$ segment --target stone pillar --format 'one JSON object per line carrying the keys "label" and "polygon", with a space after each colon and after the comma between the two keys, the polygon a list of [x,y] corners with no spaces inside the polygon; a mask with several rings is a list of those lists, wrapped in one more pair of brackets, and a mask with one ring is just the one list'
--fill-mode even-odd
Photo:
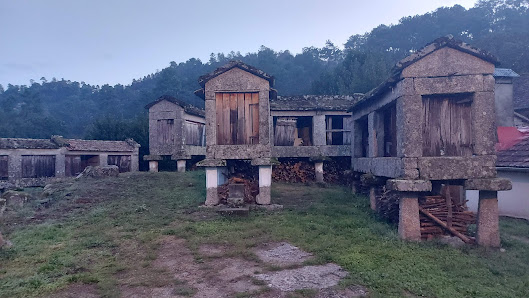
{"label": "stone pillar", "polygon": [[500,247],[499,224],[499,217],[498,206],[497,191],[489,191],[479,190],[479,200],[477,222],[477,233],[476,238],[478,245],[489,247]]}
{"label": "stone pillar", "polygon": [[218,167],[206,167],[206,188],[207,188],[205,205],[208,206],[213,206],[219,204],[219,200],[217,190],[219,179],[218,174],[219,176],[219,172],[217,168]]}
{"label": "stone pillar", "polygon": [[100,166],[107,166],[108,164],[108,154],[100,154],[99,156]]}
{"label": "stone pillar", "polygon": [[399,209],[399,223],[398,230],[400,238],[402,239],[414,241],[420,241],[421,237],[420,226],[419,212],[418,197],[417,193],[411,192],[400,192]]}
{"label": "stone pillar", "polygon": [[65,158],[66,150],[65,148],[60,148],[62,149],[59,149],[55,157],[55,177],[65,177],[65,162],[66,156]]}
{"label": "stone pillar", "polygon": [[272,169],[272,165],[259,165],[259,193],[256,198],[256,203],[262,205],[269,205],[271,202],[271,191]]}
{"label": "stone pillar", "polygon": [[325,115],[314,115],[313,118],[313,145],[317,146],[326,145],[326,130]]}
{"label": "stone pillar", "polygon": [[150,160],[152,161],[149,161],[149,172],[158,172],[158,161],[154,160]]}
{"label": "stone pillar", "polygon": [[324,181],[323,162],[315,162],[315,177],[317,182],[324,182]]}
{"label": "stone pillar", "polygon": [[371,185],[369,194],[370,200],[370,206],[372,210],[376,211],[376,204],[375,187]]}
{"label": "stone pillar", "polygon": [[186,170],[186,160],[177,160],[177,171],[180,172],[185,172]]}

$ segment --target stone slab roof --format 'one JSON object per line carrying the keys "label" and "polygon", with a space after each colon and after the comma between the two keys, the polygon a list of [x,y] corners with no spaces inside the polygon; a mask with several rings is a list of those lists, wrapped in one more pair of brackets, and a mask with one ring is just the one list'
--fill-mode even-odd
{"label": "stone slab roof", "polygon": [[205,117],[205,112],[204,110],[189,104],[181,100],[171,96],[167,95],[162,95],[156,100],[146,105],[145,108],[148,109],[150,108],[156,104],[164,100],[171,102],[182,107],[187,114],[189,114],[201,117]]}
{"label": "stone slab roof", "polygon": [[65,139],[66,146],[67,150],[72,151],[85,151],[108,152],[132,152],[140,145],[130,139],[126,141],[111,141],[91,140],[69,139]]}
{"label": "stone slab roof", "polygon": [[513,102],[515,110],[525,109],[529,109],[529,74],[523,74],[519,77],[515,78],[513,82]]}
{"label": "stone slab roof", "polygon": [[454,39],[452,35],[446,35],[448,36],[441,37],[428,44],[421,49],[396,63],[392,70],[392,75],[384,82],[367,93],[366,93],[364,97],[355,102],[354,106],[361,104],[371,99],[378,97],[391,87],[395,85],[400,79],[401,72],[410,65],[418,61],[437,50],[445,47],[449,47],[474,56],[494,64],[498,64],[498,60],[491,54],[485,51],[467,44],[462,41]]}
{"label": "stone slab roof", "polygon": [[507,149],[503,150],[497,152],[497,159],[496,166],[499,167],[529,168],[529,137],[525,137],[520,141],[511,147]]}
{"label": "stone slab roof", "polygon": [[219,75],[228,71],[236,67],[269,81],[270,83],[270,87],[273,87],[274,81],[274,77],[268,74],[261,70],[237,60],[233,60],[223,66],[218,68],[212,72],[202,76],[200,76],[198,81],[201,87],[204,88],[207,81],[208,81]]}
{"label": "stone slab roof", "polygon": [[0,149],[57,149],[61,147],[50,139],[36,139],[14,138],[0,138]]}
{"label": "stone slab roof", "polygon": [[363,94],[356,94],[351,96],[341,95],[310,95],[288,96],[279,96],[276,98],[270,100],[270,107],[271,111],[347,111],[352,105],[355,100],[363,96]]}
{"label": "stone slab roof", "polygon": [[495,68],[495,70],[493,74],[494,77],[519,77],[519,75],[511,69],[503,68]]}

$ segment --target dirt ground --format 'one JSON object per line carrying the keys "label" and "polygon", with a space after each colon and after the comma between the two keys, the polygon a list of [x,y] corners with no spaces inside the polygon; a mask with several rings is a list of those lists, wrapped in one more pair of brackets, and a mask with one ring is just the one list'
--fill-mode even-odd
{"label": "dirt ground", "polygon": [[[121,297],[202,297],[206,298],[233,297],[261,297],[265,298],[280,297],[362,297],[367,295],[367,289],[360,287],[341,288],[336,284],[348,274],[335,264],[328,264],[320,266],[302,266],[303,262],[312,258],[311,255],[287,243],[270,243],[258,248],[253,252],[259,257],[255,260],[225,256],[229,249],[227,246],[203,245],[194,254],[189,248],[185,240],[170,236],[163,236],[159,242],[156,257],[150,265],[145,267],[139,266],[137,270],[119,273]],[[64,294],[60,297],[73,297]],[[83,297],[94,297],[89,295]]]}

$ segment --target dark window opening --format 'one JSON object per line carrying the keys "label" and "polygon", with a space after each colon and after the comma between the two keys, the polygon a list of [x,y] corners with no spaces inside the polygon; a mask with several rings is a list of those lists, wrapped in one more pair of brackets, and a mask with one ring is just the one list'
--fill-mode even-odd
{"label": "dark window opening", "polygon": [[384,122],[384,155],[386,157],[397,157],[397,138],[396,115],[396,105],[392,104],[387,108],[382,111]]}
{"label": "dark window opening", "polygon": [[326,116],[326,141],[327,145],[351,145],[351,116]]}
{"label": "dark window opening", "polygon": [[91,166],[99,166],[100,162],[99,155],[65,155],[65,174],[67,177],[76,176],[83,172],[86,167]]}
{"label": "dark window opening", "polygon": [[0,156],[0,180],[8,180],[8,156],[6,155],[2,155],[4,156]]}
{"label": "dark window opening", "polygon": [[274,127],[274,146],[313,146],[312,116],[301,116],[299,117],[273,117]]}

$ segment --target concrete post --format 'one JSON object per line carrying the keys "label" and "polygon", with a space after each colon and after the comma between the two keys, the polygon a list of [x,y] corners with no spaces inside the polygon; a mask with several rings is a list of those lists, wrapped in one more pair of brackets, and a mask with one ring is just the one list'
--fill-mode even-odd
{"label": "concrete post", "polygon": [[66,150],[63,146],[63,148],[59,149],[57,154],[55,156],[55,177],[65,177],[65,162],[66,156],[65,158]]}
{"label": "concrete post", "polygon": [[149,162],[149,172],[158,172],[158,161],[152,160],[150,161]]}
{"label": "concrete post", "polygon": [[185,172],[186,170],[186,160],[177,160],[177,171],[180,172]]}
{"label": "concrete post", "polygon": [[324,182],[324,175],[323,166],[323,162],[316,162],[315,165],[315,177],[317,182]]}
{"label": "concrete post", "polygon": [[318,146],[326,145],[326,130],[325,115],[314,115],[313,118],[313,145]]}
{"label": "concrete post", "polygon": [[370,206],[372,210],[376,211],[376,200],[375,191],[375,187],[371,186],[370,189],[369,195],[370,199]]}
{"label": "concrete post", "polygon": [[477,222],[477,233],[476,238],[478,245],[489,247],[500,247],[499,224],[499,217],[498,206],[497,191],[487,191],[479,190],[479,198]]}
{"label": "concrete post", "polygon": [[107,166],[108,164],[108,154],[100,154],[99,156],[100,166]]}
{"label": "concrete post", "polygon": [[259,168],[259,193],[256,198],[256,203],[262,205],[269,205],[271,202],[271,191],[272,169],[272,165],[260,165]]}
{"label": "concrete post", "polygon": [[218,167],[206,167],[206,187],[207,189],[205,205],[208,206],[213,206],[219,204],[219,200],[217,190],[219,179],[218,174],[219,176],[219,172],[217,168]]}
{"label": "concrete post", "polygon": [[403,239],[413,241],[420,241],[421,237],[419,212],[418,197],[417,193],[407,192],[400,192],[399,209],[399,223],[398,230],[400,238]]}

